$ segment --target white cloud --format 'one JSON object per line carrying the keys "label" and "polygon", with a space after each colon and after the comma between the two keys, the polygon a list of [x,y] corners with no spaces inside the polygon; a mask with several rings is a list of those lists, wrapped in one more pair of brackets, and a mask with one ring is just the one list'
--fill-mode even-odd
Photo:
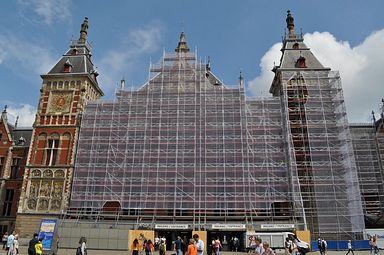
{"label": "white cloud", "polygon": [[[370,121],[370,114],[371,110],[377,111],[382,97],[384,97],[384,92],[381,74],[383,69],[384,53],[381,48],[384,43],[384,29],[373,33],[366,38],[361,44],[353,47],[347,42],[343,41],[337,41],[333,35],[327,32],[316,32],[304,35],[304,41],[323,65],[340,71],[349,122],[365,122]],[[260,95],[260,91],[268,91],[273,78],[273,74],[271,70],[275,61],[278,65],[281,55],[281,43],[277,43],[271,47],[263,57],[260,64],[261,70],[261,74],[253,80],[248,83],[248,88],[253,95]]]}
{"label": "white cloud", "polygon": [[12,124],[14,124],[16,120],[17,116],[19,116],[18,125],[20,127],[31,127],[35,119],[36,109],[36,108],[28,104],[9,104],[7,110],[8,122]]}
{"label": "white cloud", "polygon": [[135,71],[134,64],[142,58],[144,54],[149,54],[157,51],[159,48],[162,33],[164,29],[162,23],[157,22],[153,22],[146,26],[128,31],[126,37],[121,40],[113,50],[106,51],[102,58],[98,63],[99,72],[101,72],[100,79],[103,89],[110,91],[116,87],[116,82],[125,76],[125,77]]}
{"label": "white cloud", "polygon": [[19,7],[23,10],[28,10],[26,11],[32,10],[39,17],[38,21],[41,21],[49,25],[57,21],[63,21],[71,17],[70,4],[71,6],[71,0],[17,0]]}
{"label": "white cloud", "polygon": [[45,48],[37,44],[34,44],[26,40],[23,40],[14,36],[10,34],[0,34],[0,65],[4,65],[13,70],[17,73],[21,75],[31,74],[38,75],[48,72],[55,62],[55,60],[52,56],[51,52],[45,47]]}

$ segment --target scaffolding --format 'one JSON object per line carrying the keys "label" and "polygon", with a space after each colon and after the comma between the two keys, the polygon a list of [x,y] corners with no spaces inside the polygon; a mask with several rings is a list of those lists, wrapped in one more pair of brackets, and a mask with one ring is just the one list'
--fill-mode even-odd
{"label": "scaffolding", "polygon": [[350,124],[350,128],[351,132],[354,151],[358,172],[359,184],[361,192],[361,196],[365,218],[366,226],[369,227],[374,227],[379,225],[379,223],[383,224],[384,220],[384,198],[383,167],[381,159],[383,155],[383,135],[381,129],[379,128],[381,120],[373,124],[365,123],[356,123]]}
{"label": "scaffolding", "polygon": [[148,81],[140,88],[136,90],[121,89],[117,92],[115,101],[101,101],[89,103],[85,110],[81,124],[69,213],[95,217],[108,211],[111,204],[119,208],[120,218],[154,222],[165,221],[190,222],[195,229],[206,228],[208,223],[220,221],[250,223],[261,220],[279,223],[295,222],[299,228],[303,228],[303,209],[295,205],[290,190],[290,180],[283,136],[282,117],[279,98],[269,98],[246,100],[243,86],[232,87],[224,85],[210,70],[209,66],[197,60],[196,53],[165,53],[160,63],[151,65]]}
{"label": "scaffolding", "polygon": [[70,204],[67,214],[97,219],[109,217],[107,213],[118,212],[118,218],[138,222],[183,222],[191,224],[193,229],[207,229],[209,224],[218,222],[235,223],[245,223],[249,227],[254,227],[262,222],[275,223],[295,223],[296,229],[309,230],[315,235],[339,239],[360,238],[364,227],[363,216],[356,169],[339,76],[337,72],[323,71],[283,71],[281,77],[281,94],[266,98],[245,98],[244,85],[233,87],[225,85],[211,71],[209,66],[197,60],[197,53],[181,52],[165,53],[158,64],[151,65],[148,81],[137,90],[123,88],[117,91],[115,100],[91,102],[86,107],[81,124]]}
{"label": "scaffolding", "polygon": [[297,176],[298,182],[294,182],[293,186],[301,193],[307,224],[313,235],[333,239],[361,238],[364,227],[363,217],[357,173],[348,125],[339,74],[328,70],[302,70],[295,71],[282,70],[280,78],[281,100],[288,144],[287,149],[290,156],[290,172]]}

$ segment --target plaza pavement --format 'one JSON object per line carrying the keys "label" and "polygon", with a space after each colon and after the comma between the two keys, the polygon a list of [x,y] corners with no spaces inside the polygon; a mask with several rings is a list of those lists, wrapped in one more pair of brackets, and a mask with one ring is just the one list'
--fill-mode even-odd
{"label": "plaza pavement", "polygon": [[[104,250],[88,250],[88,255],[131,255],[127,252],[129,251]],[[66,249],[62,248],[64,249],[59,249],[57,255],[75,255],[76,253],[76,249]],[[327,255],[344,255],[348,252],[346,251],[327,251]],[[245,255],[248,253],[242,252],[221,252],[221,255]],[[368,250],[364,250],[362,251],[355,251],[354,254],[357,255],[370,255],[370,251]],[[20,247],[19,251],[20,255],[27,255],[27,247],[25,246],[20,246]],[[311,253],[307,253],[307,255],[320,255],[319,252],[309,252]],[[176,252],[171,251],[167,251],[167,255],[171,255],[175,253]],[[384,251],[380,251],[378,255],[383,255]],[[2,251],[0,254],[5,254],[5,251]],[[155,252],[154,255],[158,255],[158,252]],[[276,253],[279,254],[284,254],[282,253]]]}

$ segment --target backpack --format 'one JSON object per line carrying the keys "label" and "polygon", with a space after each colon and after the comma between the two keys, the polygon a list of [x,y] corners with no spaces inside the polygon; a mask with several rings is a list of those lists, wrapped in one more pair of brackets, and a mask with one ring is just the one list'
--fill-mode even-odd
{"label": "backpack", "polygon": [[148,242],[145,246],[145,251],[148,253],[152,252],[151,251],[150,243],[149,245]]}
{"label": "backpack", "polygon": [[81,246],[79,246],[76,250],[76,255],[82,255]]}
{"label": "backpack", "polygon": [[160,244],[159,248],[160,249],[158,250],[163,252],[165,249],[164,248],[164,244]]}

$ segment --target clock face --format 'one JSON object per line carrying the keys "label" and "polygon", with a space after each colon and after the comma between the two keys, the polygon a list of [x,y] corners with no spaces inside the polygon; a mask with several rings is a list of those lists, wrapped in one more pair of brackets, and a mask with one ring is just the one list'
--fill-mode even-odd
{"label": "clock face", "polygon": [[51,98],[49,108],[49,112],[54,113],[58,113],[69,112],[72,94],[71,92],[52,92],[51,94]]}

